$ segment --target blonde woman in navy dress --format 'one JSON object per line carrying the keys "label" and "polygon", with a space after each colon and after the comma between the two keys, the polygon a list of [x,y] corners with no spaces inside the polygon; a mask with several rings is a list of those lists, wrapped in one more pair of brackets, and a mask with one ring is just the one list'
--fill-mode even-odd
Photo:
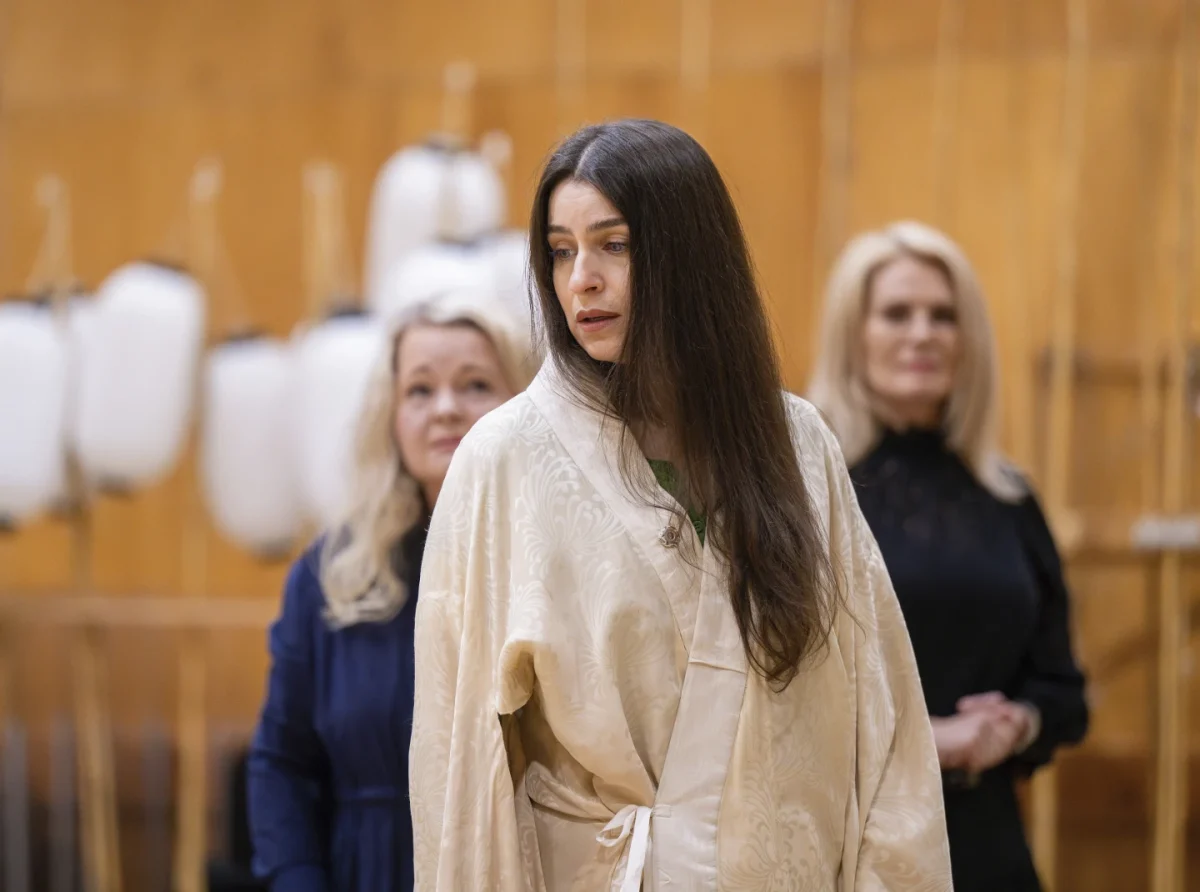
{"label": "blonde woman in navy dress", "polygon": [[394,332],[363,412],[355,467],[356,497],[344,522],[311,547],[290,569],[280,617],[269,632],[271,666],[266,699],[249,759],[248,780],[255,871],[276,892],[408,892],[413,886],[412,840],[407,767],[413,703],[413,624],[427,523],[458,442],[479,418],[522,390],[530,378],[528,336],[493,303],[483,303],[471,296],[452,296],[414,310]]}

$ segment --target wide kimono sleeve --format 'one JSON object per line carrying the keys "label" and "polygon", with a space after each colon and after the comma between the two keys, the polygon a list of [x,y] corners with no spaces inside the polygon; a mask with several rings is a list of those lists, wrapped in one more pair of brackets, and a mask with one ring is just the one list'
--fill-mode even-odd
{"label": "wide kimono sleeve", "polygon": [[[495,459],[484,454],[470,435],[458,448],[434,510],[424,556],[415,627],[416,685],[410,756],[410,791],[414,838],[415,888],[421,892],[460,892],[466,890],[521,892],[538,887],[522,856],[517,814],[518,804],[506,741],[510,715],[527,699],[532,686],[532,667],[520,656],[505,650],[505,618],[508,605],[513,520],[507,490]],[[512,677],[522,677],[515,690]]]}
{"label": "wide kimono sleeve", "polygon": [[294,563],[287,578],[280,615],[268,633],[271,664],[265,701],[248,757],[247,774],[250,826],[253,845],[255,874],[267,880],[273,892],[322,892],[330,887],[325,867],[328,842],[322,828],[327,812],[322,793],[328,778],[328,760],[314,725],[314,703],[316,668],[313,641],[324,599],[313,567],[317,555],[314,547]]}
{"label": "wide kimono sleeve", "polygon": [[839,629],[854,642],[847,655],[855,689],[857,748],[856,790],[848,835],[859,840],[854,863],[842,865],[845,892],[943,892],[953,889],[940,772],[935,744],[907,628],[879,549],[859,508],[842,454],[831,432],[822,423],[829,488],[830,540],[834,569],[843,587],[848,617]]}

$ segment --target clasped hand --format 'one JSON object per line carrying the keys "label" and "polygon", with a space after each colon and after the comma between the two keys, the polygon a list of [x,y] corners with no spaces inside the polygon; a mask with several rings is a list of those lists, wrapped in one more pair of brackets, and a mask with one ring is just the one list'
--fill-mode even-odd
{"label": "clasped hand", "polygon": [[994,691],[961,698],[957,704],[958,711],[953,717],[932,719],[935,741],[942,770],[963,770],[970,776],[976,776],[1002,762],[1015,752],[1030,730],[1032,719],[1029,708],[1008,699],[1000,692]]}

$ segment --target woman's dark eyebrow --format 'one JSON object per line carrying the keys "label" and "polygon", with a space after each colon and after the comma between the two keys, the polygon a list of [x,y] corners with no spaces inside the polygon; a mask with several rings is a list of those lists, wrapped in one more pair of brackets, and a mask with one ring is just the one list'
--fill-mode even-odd
{"label": "woman's dark eyebrow", "polygon": [[[594,232],[614,228],[621,226],[627,225],[625,219],[618,217],[613,217],[597,221],[591,224],[587,228],[587,232]],[[552,224],[547,229],[548,233],[566,234],[570,234],[569,229],[560,225]]]}

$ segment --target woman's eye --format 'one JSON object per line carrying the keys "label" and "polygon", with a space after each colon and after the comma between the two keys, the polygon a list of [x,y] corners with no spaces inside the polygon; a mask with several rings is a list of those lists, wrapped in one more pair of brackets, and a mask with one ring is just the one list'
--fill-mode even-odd
{"label": "woman's eye", "polygon": [[606,249],[615,254],[620,254],[625,252],[628,248],[628,244],[623,242],[613,241],[606,244]]}
{"label": "woman's eye", "polygon": [[408,398],[420,398],[429,396],[431,393],[431,389],[426,385],[419,384],[410,386],[405,393]]}

